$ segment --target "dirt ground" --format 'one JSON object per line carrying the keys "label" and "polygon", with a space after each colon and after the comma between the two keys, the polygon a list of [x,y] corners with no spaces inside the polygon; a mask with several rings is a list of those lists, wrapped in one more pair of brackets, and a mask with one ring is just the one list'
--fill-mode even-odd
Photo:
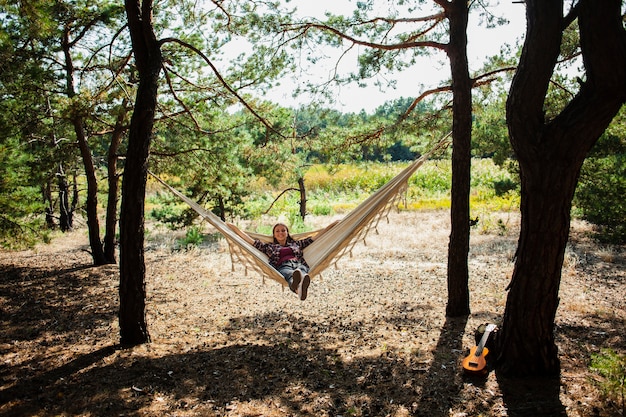
{"label": "dirt ground", "polygon": [[[472,230],[470,260],[471,316],[460,319],[445,318],[447,249],[449,230],[448,213],[442,212],[396,213],[351,254],[312,282],[307,300],[303,302],[274,282],[236,266],[233,272],[227,245],[206,227],[209,238],[200,248],[177,250],[176,234],[164,229],[151,229],[146,242],[147,320],[152,342],[132,349],[120,349],[117,319],[119,274],[116,266],[91,267],[86,230],[76,230],[34,250],[0,254],[0,416],[392,416],[619,416],[620,404],[602,397],[597,384],[601,377],[589,370],[590,355],[608,347],[626,353],[626,259],[624,247],[598,245],[588,238],[589,225],[575,222],[565,261],[555,330],[562,368],[560,378],[548,381],[508,380],[491,371],[485,378],[467,377],[459,365],[474,342],[474,331],[481,323],[500,322],[506,299],[505,288],[512,272],[519,222],[516,213],[485,214]],[[321,227],[335,218],[312,219]]]}

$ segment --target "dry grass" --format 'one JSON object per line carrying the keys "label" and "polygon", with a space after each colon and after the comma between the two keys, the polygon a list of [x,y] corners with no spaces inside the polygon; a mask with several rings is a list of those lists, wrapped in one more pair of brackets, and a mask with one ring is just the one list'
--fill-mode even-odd
{"label": "dry grass", "polygon": [[[506,381],[492,372],[484,379],[467,378],[460,370],[460,361],[474,341],[473,331],[481,322],[498,321],[503,313],[520,220],[512,213],[491,213],[493,224],[505,223],[506,228],[476,227],[472,230],[470,255],[471,317],[453,320],[445,318],[447,247],[450,221],[446,212],[397,212],[348,257],[313,282],[308,300],[304,303],[272,281],[265,286],[257,276],[246,276],[240,267],[233,272],[224,241],[212,239],[199,249],[173,252],[177,236],[165,229],[152,229],[146,247],[147,319],[153,342],[131,349],[118,349],[117,300],[118,271],[115,266],[91,268],[84,231],[72,232],[37,250],[17,253],[0,253],[0,303],[3,331],[0,341],[0,415],[55,416],[372,416],[615,416],[616,404],[603,400],[592,380],[599,378],[588,370],[590,355],[608,346],[622,353],[626,352],[625,266],[624,247],[599,247],[585,237],[585,224],[575,224],[563,276],[556,329],[563,371],[558,381]],[[324,226],[331,218],[311,218],[311,227]]]}

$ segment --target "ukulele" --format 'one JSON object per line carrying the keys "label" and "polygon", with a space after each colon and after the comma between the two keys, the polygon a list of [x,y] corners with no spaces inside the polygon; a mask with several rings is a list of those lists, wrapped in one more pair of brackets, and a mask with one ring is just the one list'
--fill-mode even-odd
{"label": "ukulele", "polygon": [[485,346],[486,343],[491,332],[496,329],[496,324],[488,324],[483,335],[478,345],[471,348],[469,355],[463,359],[462,364],[465,371],[472,374],[482,375],[486,373],[486,360],[485,358],[489,351]]}

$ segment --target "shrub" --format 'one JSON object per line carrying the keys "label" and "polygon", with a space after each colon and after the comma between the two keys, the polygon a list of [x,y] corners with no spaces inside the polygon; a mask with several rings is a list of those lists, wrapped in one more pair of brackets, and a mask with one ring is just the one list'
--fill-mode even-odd
{"label": "shrub", "polygon": [[203,236],[199,227],[195,226],[191,226],[187,231],[185,237],[179,240],[179,245],[184,248],[194,247],[195,246],[199,246],[203,241]]}
{"label": "shrub", "polygon": [[170,230],[177,230],[190,225],[196,215],[189,207],[178,204],[177,205],[164,203],[163,205],[156,207],[149,211],[149,216],[160,222],[165,224]]}
{"label": "shrub", "polygon": [[592,355],[592,360],[590,369],[600,374],[604,379],[600,384],[604,394],[608,397],[618,402],[618,407],[620,407],[622,416],[626,416],[626,404],[625,400],[626,388],[626,356],[618,354],[611,349],[604,349],[598,354]]}
{"label": "shrub", "polygon": [[583,218],[598,226],[597,239],[606,243],[617,243],[621,244],[626,242],[626,225],[623,220],[626,216],[626,204],[623,198],[626,193],[626,160],[624,154],[613,154],[601,157],[589,158],[584,162],[575,196],[575,204],[582,214]]}
{"label": "shrub", "polygon": [[517,183],[510,178],[506,178],[504,179],[495,181],[493,183],[496,196],[500,197],[503,196],[510,191],[518,190],[519,186]]}
{"label": "shrub", "polygon": [[329,202],[325,201],[323,202],[318,202],[314,204],[311,204],[311,209],[310,207],[311,212],[313,215],[322,216],[326,216],[331,214],[332,212],[332,207]]}

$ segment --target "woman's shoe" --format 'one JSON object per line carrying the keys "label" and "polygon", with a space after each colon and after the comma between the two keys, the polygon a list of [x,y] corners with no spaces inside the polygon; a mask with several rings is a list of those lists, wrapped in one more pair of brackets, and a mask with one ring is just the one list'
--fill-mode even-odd
{"label": "woman's shoe", "polygon": [[300,295],[299,289],[301,288],[302,276],[302,272],[299,270],[295,270],[292,275],[292,280],[289,286],[291,290],[295,293],[299,293],[297,294]]}
{"label": "woman's shoe", "polygon": [[302,281],[298,287],[298,291],[297,292],[301,300],[304,301],[307,297],[308,288],[310,284],[310,276],[306,273],[302,279]]}

